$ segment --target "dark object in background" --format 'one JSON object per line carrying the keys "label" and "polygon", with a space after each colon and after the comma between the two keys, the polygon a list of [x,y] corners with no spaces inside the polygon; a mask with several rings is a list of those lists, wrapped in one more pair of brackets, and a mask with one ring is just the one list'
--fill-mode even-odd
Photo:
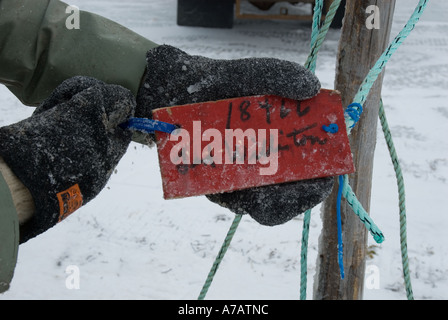
{"label": "dark object in background", "polygon": [[233,28],[234,12],[234,0],[178,0],[177,13],[177,24],[183,26],[193,26],[217,28]]}
{"label": "dark object in background", "polygon": [[[234,8],[235,0],[178,0],[177,11],[177,24],[181,26],[192,26],[218,28],[233,28],[235,12]],[[345,10],[346,0],[342,0],[330,28],[341,28],[342,26]],[[255,6],[261,10],[267,10],[272,7],[275,2],[279,2],[279,0],[267,0],[265,1],[249,1]],[[324,0],[324,10],[323,14],[325,15],[333,0]],[[306,1],[292,1],[292,3],[301,2],[311,2],[308,0]]]}
{"label": "dark object in background", "polygon": [[343,23],[343,19],[345,15],[346,0],[342,0],[338,9],[336,12],[335,16],[332,23],[330,27],[333,28],[337,29],[341,28]]}

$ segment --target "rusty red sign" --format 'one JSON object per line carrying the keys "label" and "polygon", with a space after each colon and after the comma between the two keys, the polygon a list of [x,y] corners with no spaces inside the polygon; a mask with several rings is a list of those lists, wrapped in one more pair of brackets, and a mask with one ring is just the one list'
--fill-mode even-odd
{"label": "rusty red sign", "polygon": [[157,109],[153,111],[153,119],[174,124],[179,128],[170,134],[161,132],[156,132],[156,139],[165,199],[178,198],[231,191],[253,187],[351,173],[355,171],[346,129],[340,95],[337,91],[323,90],[310,100],[298,101],[271,95],[245,97],[200,103]]}

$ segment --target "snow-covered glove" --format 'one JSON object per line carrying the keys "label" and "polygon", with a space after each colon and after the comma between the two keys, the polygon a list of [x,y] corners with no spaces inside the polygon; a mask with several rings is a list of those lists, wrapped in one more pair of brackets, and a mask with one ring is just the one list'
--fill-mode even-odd
{"label": "snow-covered glove", "polygon": [[[304,67],[296,63],[272,58],[250,58],[234,60],[216,60],[200,56],[193,56],[171,46],[163,45],[150,50],[147,54],[147,69],[137,97],[136,117],[151,118],[151,111],[156,108],[246,96],[271,94],[297,100],[305,100],[314,96],[320,91],[320,83],[316,76]],[[208,195],[208,199],[238,214],[248,214],[261,224],[271,226],[284,223],[310,208],[321,202],[330,194],[333,184],[332,177],[259,187],[232,192]]]}
{"label": "snow-covered glove", "polygon": [[131,92],[120,86],[106,84],[96,79],[84,77],[75,77],[67,80],[57,87],[50,97],[37,108],[31,117],[12,125],[0,128],[0,154],[15,174],[29,190],[33,198],[36,210],[32,218],[21,227],[21,243],[45,231],[94,198],[102,190],[119,161],[126,151],[131,139],[131,133],[118,126],[133,116],[136,104],[135,99]]}

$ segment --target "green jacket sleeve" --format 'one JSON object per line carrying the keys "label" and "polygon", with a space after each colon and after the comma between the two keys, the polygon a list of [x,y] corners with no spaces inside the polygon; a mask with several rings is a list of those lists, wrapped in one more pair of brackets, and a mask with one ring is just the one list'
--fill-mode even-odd
{"label": "green jacket sleeve", "polygon": [[6,183],[1,173],[0,174],[0,294],[9,289],[8,288],[13,276],[17,260],[19,241],[19,223],[18,218],[9,188]]}
{"label": "green jacket sleeve", "polygon": [[66,25],[67,20],[71,19],[73,12],[67,10],[68,5],[60,1],[54,0],[0,0],[0,83],[5,84],[14,95],[27,105],[37,105],[45,99],[62,81],[77,75],[90,76],[108,83],[118,84],[130,90],[136,95],[146,66],[146,52],[157,45],[149,40],[118,24],[98,15],[83,11],[79,11],[79,29],[69,29]]}

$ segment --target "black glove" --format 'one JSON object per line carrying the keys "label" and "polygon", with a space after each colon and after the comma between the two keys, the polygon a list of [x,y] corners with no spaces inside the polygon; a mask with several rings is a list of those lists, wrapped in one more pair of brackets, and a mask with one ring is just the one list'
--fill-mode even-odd
{"label": "black glove", "polygon": [[[163,45],[150,50],[147,55],[147,70],[137,97],[136,116],[150,118],[152,109],[170,106],[247,96],[271,94],[297,100],[304,100],[314,96],[320,91],[320,83],[313,73],[297,63],[270,58],[251,58],[235,60],[216,60],[198,56],[192,56],[171,46]],[[208,199],[225,207],[238,214],[250,214],[255,220],[264,225],[276,225],[284,223],[301,213],[321,202],[330,194],[333,184],[333,177],[259,187],[226,193],[207,195]]]}
{"label": "black glove", "polygon": [[25,186],[29,189],[35,203],[36,211],[31,219],[21,227],[21,243],[43,232],[94,198],[102,190],[131,141],[131,133],[120,128],[119,125],[133,116],[135,109],[135,98],[128,90],[116,85],[108,85],[98,80],[85,77],[74,77],[63,82],[42,105],[37,108],[31,117],[12,125],[0,129],[0,154],[8,165]]}

